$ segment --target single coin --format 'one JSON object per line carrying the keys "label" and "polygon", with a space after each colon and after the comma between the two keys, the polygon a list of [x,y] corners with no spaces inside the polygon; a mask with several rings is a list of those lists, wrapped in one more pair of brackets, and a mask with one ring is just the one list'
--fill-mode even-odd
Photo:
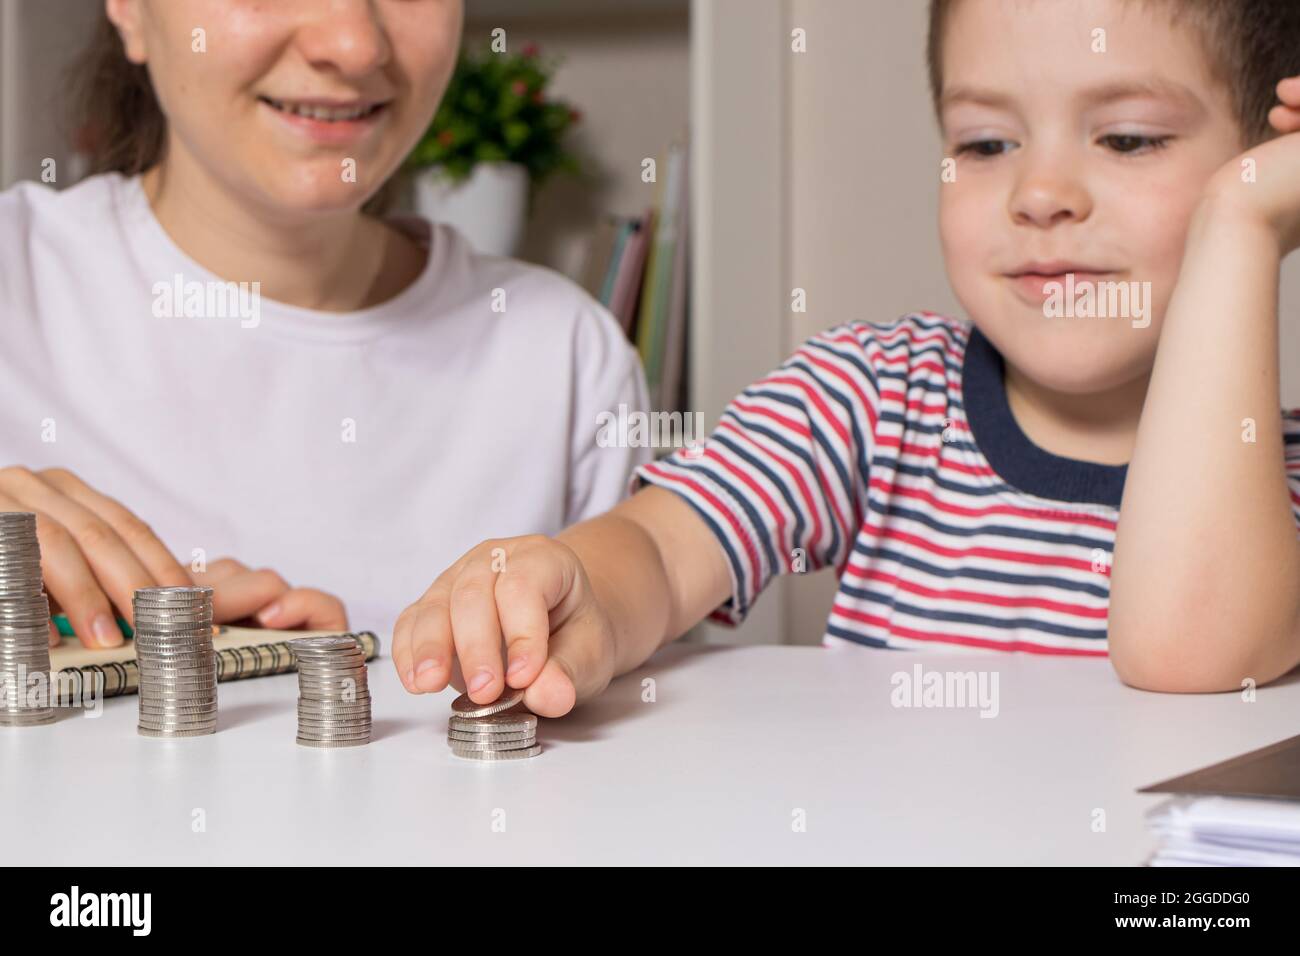
{"label": "single coin", "polygon": [[503,751],[460,751],[453,749],[452,754],[462,759],[485,761],[491,761],[524,759],[534,757],[540,754],[542,750],[541,746],[534,746],[526,749]]}
{"label": "single coin", "polygon": [[452,710],[455,715],[462,718],[479,718],[496,714],[522,703],[525,691],[507,688],[505,692],[494,701],[487,704],[477,704],[466,694],[461,695],[452,702]]}

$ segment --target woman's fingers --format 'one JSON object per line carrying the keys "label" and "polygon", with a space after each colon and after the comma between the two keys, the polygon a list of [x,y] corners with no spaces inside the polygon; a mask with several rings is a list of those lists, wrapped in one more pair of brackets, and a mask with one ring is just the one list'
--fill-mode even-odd
{"label": "woman's fingers", "polygon": [[270,605],[259,610],[256,615],[258,622],[264,627],[281,629],[336,630],[347,630],[347,618],[343,603],[336,597],[320,590],[307,588],[293,588],[275,599]]}
{"label": "woman's fingers", "polygon": [[244,571],[231,575],[213,587],[213,623],[223,623],[240,620],[253,615],[290,591],[290,587],[278,573],[268,569],[261,569],[253,571]]}
{"label": "woman's fingers", "polygon": [[[11,467],[0,470],[0,490],[21,504],[20,510],[34,511],[47,517],[46,534],[52,534],[55,524],[72,537],[72,548],[63,543],[53,558],[72,561],[69,556],[74,549],[79,552],[77,567],[68,569],[66,577],[74,578],[81,589],[78,593],[82,608],[86,607],[88,596],[80,579],[80,564],[89,565],[97,590],[101,590],[128,620],[132,620],[132,595],[137,588],[155,586],[155,579],[109,523],[87,507],[70,498],[39,476],[24,468]],[[58,577],[52,565],[46,566],[44,544],[42,539],[42,565],[51,577]],[[59,599],[65,608],[73,607],[61,594]],[[38,535],[41,523],[38,517]]]}
{"label": "woman's fingers", "polygon": [[107,523],[117,534],[151,576],[157,586],[187,586],[192,582],[189,574],[147,524],[116,500],[95,490],[69,471],[56,468],[42,470],[37,476],[69,499],[76,502]]}
{"label": "woman's fingers", "polygon": [[207,564],[205,571],[191,572],[190,576],[194,584],[213,587],[235,575],[249,570],[243,563],[233,558],[224,557]]}
{"label": "woman's fingers", "polygon": [[[38,541],[41,551],[41,563],[44,585],[53,605],[65,613],[83,645],[90,647],[114,647],[123,644],[123,637],[114,617],[110,603],[72,537],[62,526],[42,512],[36,511]],[[32,507],[0,490],[0,511],[34,511]],[[52,640],[58,633],[51,621]]]}

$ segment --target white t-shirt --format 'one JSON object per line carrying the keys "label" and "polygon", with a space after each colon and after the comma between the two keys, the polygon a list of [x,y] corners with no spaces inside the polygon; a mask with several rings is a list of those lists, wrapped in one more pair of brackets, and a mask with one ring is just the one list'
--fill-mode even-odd
{"label": "white t-shirt", "polygon": [[253,567],[272,567],[295,586],[319,587],[344,599],[352,627],[384,630],[464,551],[487,537],[554,532],[615,505],[647,450],[598,446],[598,414],[647,408],[645,382],[634,350],[608,312],[568,279],[542,267],[477,253],[453,228],[410,219],[398,223],[429,243],[429,263],[415,283],[384,305],[350,313],[324,313],[263,300],[209,296],[226,286],[177,248],[154,216],[138,178],[96,176],[62,192],[25,182],[0,195],[0,465],[64,466],[147,521],[183,564],[230,555]]}

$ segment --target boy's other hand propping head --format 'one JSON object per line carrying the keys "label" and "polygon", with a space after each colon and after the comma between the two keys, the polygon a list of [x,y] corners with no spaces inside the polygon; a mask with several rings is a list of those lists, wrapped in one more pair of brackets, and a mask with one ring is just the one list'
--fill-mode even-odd
{"label": "boy's other hand propping head", "polygon": [[1283,80],[1276,86],[1280,102],[1269,114],[1270,123],[1281,135],[1251,147],[1217,171],[1207,184],[1206,195],[1216,204],[1226,203],[1229,209],[1238,214],[1244,213],[1270,228],[1277,239],[1283,256],[1300,247],[1300,74]]}
{"label": "boy's other hand propping head", "polygon": [[450,683],[480,704],[493,701],[509,687],[525,689],[524,706],[543,717],[561,717],[579,701],[602,691],[612,678],[615,665],[615,646],[609,618],[596,600],[585,568],[571,548],[553,539],[535,535],[485,541],[468,552],[436,579],[422,597],[402,613],[394,627],[392,657],[403,685],[412,693],[439,692]]}

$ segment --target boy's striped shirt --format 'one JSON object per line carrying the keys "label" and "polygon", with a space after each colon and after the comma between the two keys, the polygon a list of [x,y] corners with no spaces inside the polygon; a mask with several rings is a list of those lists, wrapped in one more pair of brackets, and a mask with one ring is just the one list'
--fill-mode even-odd
{"label": "boy's striped shirt", "polygon": [[[1064,459],[1035,446],[1014,422],[1002,383],[1002,358],[970,322],[916,312],[885,326],[851,323],[814,336],[781,367],[734,398],[705,445],[639,468],[634,484],[658,484],[683,496],[711,528],[726,554],[733,582],[733,596],[712,615],[719,620],[738,624],[774,574],[833,566],[841,579],[823,639],[877,647],[1011,650],[1064,655],[1105,656],[1111,557],[1126,468]],[[1300,522],[1300,415],[1285,414],[1286,468],[1296,519]]]}

